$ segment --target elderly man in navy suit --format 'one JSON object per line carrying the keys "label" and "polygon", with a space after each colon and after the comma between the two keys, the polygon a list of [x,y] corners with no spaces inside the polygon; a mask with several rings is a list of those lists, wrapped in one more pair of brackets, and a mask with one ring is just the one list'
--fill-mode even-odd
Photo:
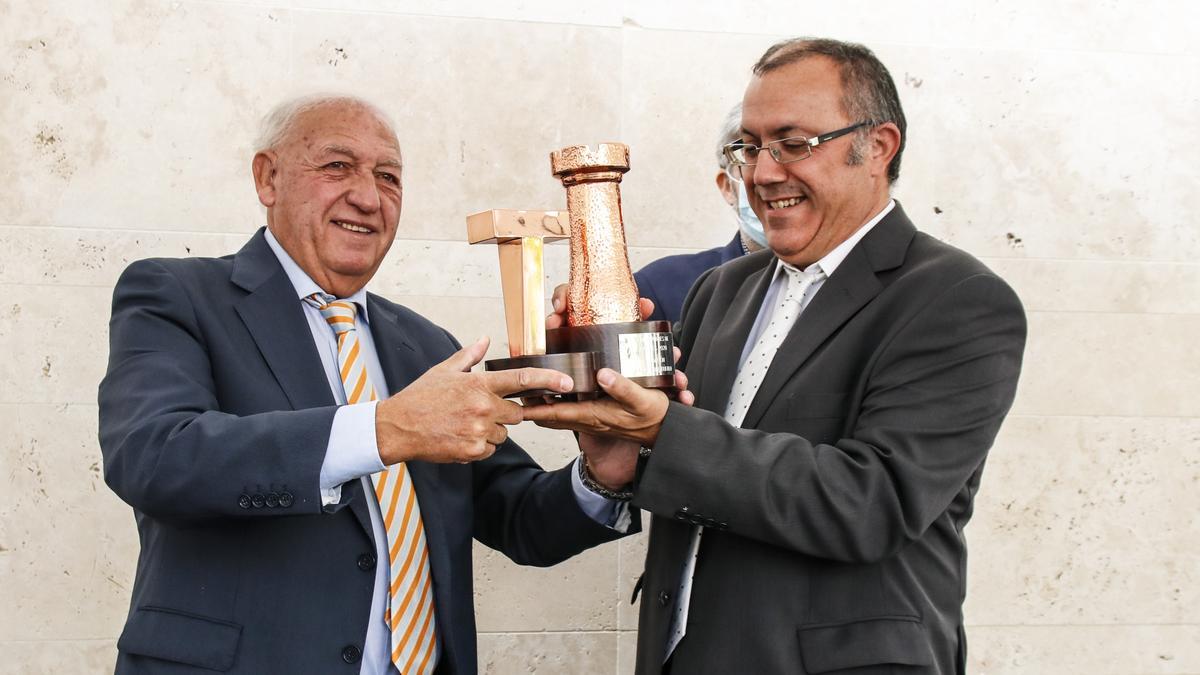
{"label": "elderly man in navy suit", "polygon": [[251,168],[267,222],[239,252],[222,258],[152,259],[130,264],[114,289],[108,370],[99,390],[100,437],[107,483],[134,511],[142,545],[127,622],[118,644],[118,673],[474,673],[477,669],[472,583],[471,538],[501,551],[520,564],[549,565],[638,528],[627,509],[586,487],[612,481],[599,466],[585,484],[576,464],[546,473],[507,437],[507,426],[522,421],[521,406],[501,397],[529,388],[567,389],[570,379],[548,370],[471,373],[488,348],[486,337],[462,349],[450,334],[412,311],[364,290],[396,236],[403,194],[401,153],[393,126],[375,106],[352,97],[315,97],[287,102],[269,115]]}

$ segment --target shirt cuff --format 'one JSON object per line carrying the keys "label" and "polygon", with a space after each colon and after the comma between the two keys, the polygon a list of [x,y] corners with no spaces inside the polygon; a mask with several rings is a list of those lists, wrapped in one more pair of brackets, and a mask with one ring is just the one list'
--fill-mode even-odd
{"label": "shirt cuff", "polygon": [[578,462],[583,461],[580,457],[575,460],[570,469],[574,494],[582,511],[594,521],[621,533],[626,533],[631,522],[628,503],[608,499],[587,489],[583,484],[579,474]]}
{"label": "shirt cuff", "polygon": [[340,502],[342,485],[348,481],[384,470],[377,446],[375,419],[377,400],[366,403],[340,406],[335,414],[321,471],[319,484],[323,507]]}

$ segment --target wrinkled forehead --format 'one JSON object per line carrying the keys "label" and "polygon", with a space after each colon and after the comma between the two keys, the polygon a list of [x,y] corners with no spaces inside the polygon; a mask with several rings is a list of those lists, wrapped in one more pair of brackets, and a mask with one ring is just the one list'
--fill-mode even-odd
{"label": "wrinkled forehead", "polygon": [[390,122],[379,113],[366,106],[353,102],[335,101],[315,107],[300,114],[285,137],[284,144],[298,144],[303,147],[316,149],[332,143],[341,145],[351,141],[370,145],[377,153],[393,155],[398,162],[401,152],[397,136]]}

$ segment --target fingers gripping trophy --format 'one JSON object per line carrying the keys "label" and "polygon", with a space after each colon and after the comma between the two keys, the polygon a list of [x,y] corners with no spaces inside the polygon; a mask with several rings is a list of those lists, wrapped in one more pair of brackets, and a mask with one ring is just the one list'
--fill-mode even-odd
{"label": "fingers gripping trophy", "polygon": [[[673,345],[668,321],[640,321],[637,290],[628,259],[621,209],[620,182],[629,168],[629,147],[618,143],[603,143],[594,148],[578,144],[550,153],[552,174],[567,188],[567,212],[494,210],[471,215],[467,218],[469,243],[496,243],[500,249],[500,263],[511,358],[485,361],[487,371],[531,366],[555,369],[570,375],[576,384],[569,396],[584,398],[597,396],[596,370],[609,367],[642,386],[665,389],[674,386]],[[567,325],[546,332],[544,325],[544,278],[542,243],[567,238],[570,242],[570,274],[568,284]],[[532,396],[556,392],[526,391],[513,396]]]}

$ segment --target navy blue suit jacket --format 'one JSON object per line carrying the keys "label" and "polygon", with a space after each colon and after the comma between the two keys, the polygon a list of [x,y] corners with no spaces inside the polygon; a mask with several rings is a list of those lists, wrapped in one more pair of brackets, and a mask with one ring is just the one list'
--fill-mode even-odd
{"label": "navy blue suit jacket", "polygon": [[[345,484],[341,503],[322,508],[318,480],[336,407],[300,302],[260,230],[238,254],[221,258],[157,259],[134,262],[123,274],[114,291],[108,372],[99,388],[99,430],[107,484],[134,509],[141,547],[127,623],[118,643],[119,673],[358,673],[357,653],[365,638],[376,564],[367,504],[358,480]],[[487,460],[469,465],[409,463],[427,534],[438,627],[444,651],[438,673],[477,672],[472,576],[472,536],[522,564],[551,565],[618,534],[585,516],[574,497],[568,468],[546,473],[510,440]],[[460,347],[447,332],[402,306],[368,294],[368,312],[379,359],[392,392],[400,390]]]}
{"label": "navy blue suit jacket", "polygon": [[700,276],[707,270],[744,255],[738,234],[727,245],[695,253],[668,256],[649,263],[634,275],[640,296],[650,299],[655,303],[655,310],[648,320],[665,320],[675,323],[680,319],[682,306],[689,290]]}

